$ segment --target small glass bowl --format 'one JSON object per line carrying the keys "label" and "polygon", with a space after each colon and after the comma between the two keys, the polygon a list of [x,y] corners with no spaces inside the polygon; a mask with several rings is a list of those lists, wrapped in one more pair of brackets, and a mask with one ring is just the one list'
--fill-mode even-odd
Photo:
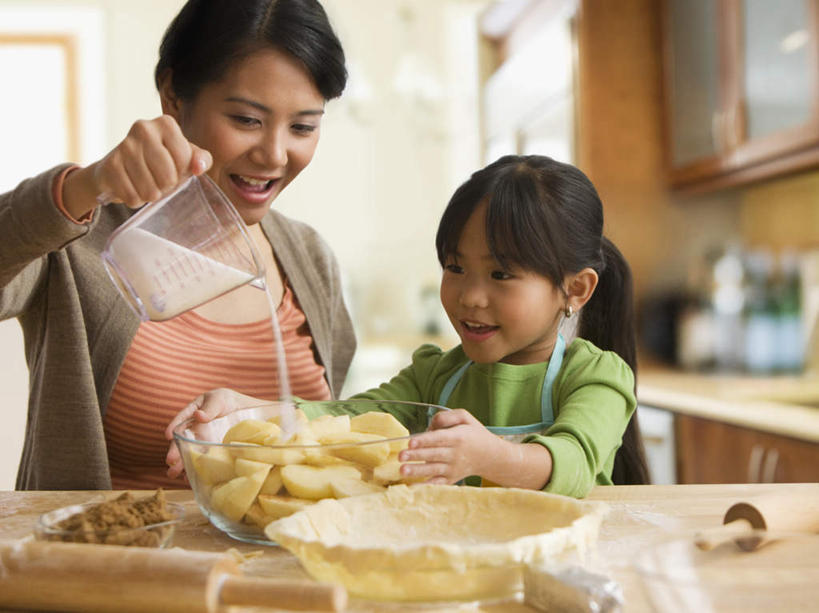
{"label": "small glass bowl", "polygon": [[166,509],[173,515],[173,519],[138,527],[118,527],[102,530],[68,530],[58,527],[61,522],[78,514],[85,513],[101,504],[100,502],[91,502],[63,507],[43,514],[38,519],[34,529],[35,539],[43,541],[106,544],[160,548],[169,548],[177,524],[181,521],[185,513],[184,506],[178,503],[166,502]]}
{"label": "small glass bowl", "polygon": [[[190,420],[179,425],[174,432],[174,438],[183,460],[187,477],[201,511],[215,527],[238,540],[255,544],[274,545],[262,532],[269,521],[281,518],[325,497],[339,497],[377,492],[393,483],[406,482],[399,475],[396,453],[406,447],[411,436],[426,431],[430,416],[446,407],[414,402],[355,399],[344,401],[297,401],[293,403],[297,409],[313,409],[323,415],[347,414],[352,416],[373,411],[400,413],[408,435],[354,443],[347,442],[299,444],[299,432],[294,438],[294,444],[250,444],[242,442],[223,443],[224,436],[235,424],[252,419],[261,422],[278,419],[283,402],[274,402],[233,412],[206,423]],[[326,493],[307,500],[306,495],[286,486],[287,479],[280,480],[277,471],[294,471],[288,466],[301,466],[300,471],[309,472],[315,468],[341,467]],[[260,462],[271,467],[263,484],[253,483],[255,477],[248,472],[258,466],[252,462]],[[372,460],[377,454],[373,450],[390,446],[386,461],[378,468]],[[344,470],[358,472],[351,478]]]}

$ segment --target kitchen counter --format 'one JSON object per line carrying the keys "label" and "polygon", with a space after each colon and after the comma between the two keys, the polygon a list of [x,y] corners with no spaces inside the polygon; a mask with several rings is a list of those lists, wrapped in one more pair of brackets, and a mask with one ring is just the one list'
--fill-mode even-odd
{"label": "kitchen counter", "polygon": [[[727,508],[738,501],[773,492],[798,500],[808,495],[819,496],[819,484],[754,484],[742,485],[607,486],[596,487],[587,499],[607,502],[611,509],[602,526],[595,559],[622,585],[626,600],[625,612],[638,613],[650,610],[638,578],[629,567],[635,553],[643,547],[673,535],[688,535],[700,529],[719,525]],[[185,504],[187,515],[174,537],[174,546],[192,550],[221,551],[233,548],[243,553],[263,552],[261,556],[248,558],[243,566],[246,573],[253,575],[269,575],[304,579],[306,575],[295,557],[282,548],[272,547],[267,548],[234,541],[209,524],[199,511],[189,490],[168,491],[168,499]],[[107,499],[113,496],[112,492],[6,492],[0,492],[0,539],[14,539],[28,536],[39,513],[69,504]],[[437,608],[423,607],[424,611],[452,611],[459,610],[522,613],[534,610],[519,602],[506,602],[480,606],[468,605]],[[349,608],[350,612],[384,610],[384,605],[370,606],[354,601]],[[388,610],[405,611],[419,610],[418,606],[391,606]]]}
{"label": "kitchen counter", "polygon": [[819,376],[748,377],[750,376],[689,373],[653,367],[640,368],[638,379],[638,400],[640,404],[691,416],[703,418],[785,436],[819,444]]}

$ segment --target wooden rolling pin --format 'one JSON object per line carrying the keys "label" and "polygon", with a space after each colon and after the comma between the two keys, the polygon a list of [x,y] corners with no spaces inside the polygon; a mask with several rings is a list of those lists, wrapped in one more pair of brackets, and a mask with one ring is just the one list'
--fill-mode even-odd
{"label": "wooden rolling pin", "polygon": [[343,611],[348,603],[344,587],[304,581],[279,580],[242,576],[236,559],[232,555],[174,549],[166,550],[134,547],[30,541],[0,541],[0,607],[84,612],[115,611],[139,613],[215,613],[222,605],[264,606],[287,610]]}
{"label": "wooden rolling pin", "polygon": [[751,502],[739,502],[731,506],[724,515],[722,526],[699,532],[695,537],[696,546],[703,550],[710,550],[723,543],[732,540],[743,550],[752,551],[775,539],[775,534],[770,540],[761,532],[782,533],[819,532],[819,489],[814,496],[802,496],[798,500],[792,495],[777,494],[761,496]]}

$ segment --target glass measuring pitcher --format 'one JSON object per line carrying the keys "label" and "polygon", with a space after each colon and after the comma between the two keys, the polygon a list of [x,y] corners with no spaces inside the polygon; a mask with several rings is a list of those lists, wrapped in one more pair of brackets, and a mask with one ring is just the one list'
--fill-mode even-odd
{"label": "glass measuring pitcher", "polygon": [[242,219],[229,200],[206,174],[190,178],[169,196],[146,205],[112,233],[102,253],[103,261],[109,275],[130,306],[142,320],[164,321],[191,309],[247,283],[262,284],[264,276],[264,268],[257,250]]}

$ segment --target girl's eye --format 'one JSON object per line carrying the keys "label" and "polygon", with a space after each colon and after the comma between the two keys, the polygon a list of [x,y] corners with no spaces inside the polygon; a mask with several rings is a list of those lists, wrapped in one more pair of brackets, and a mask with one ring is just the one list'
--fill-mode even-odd
{"label": "girl's eye", "polygon": [[461,274],[463,271],[462,267],[461,267],[456,264],[449,264],[445,266],[445,270],[452,273],[457,274]]}
{"label": "girl's eye", "polygon": [[505,271],[500,270],[496,270],[491,273],[492,279],[497,280],[507,280],[513,278],[513,275]]}
{"label": "girl's eye", "polygon": [[308,124],[294,124],[292,128],[297,134],[307,135],[314,132],[317,128],[317,126]]}
{"label": "girl's eye", "polygon": [[254,127],[262,124],[258,119],[253,117],[238,115],[232,115],[231,118],[237,123],[245,127]]}

